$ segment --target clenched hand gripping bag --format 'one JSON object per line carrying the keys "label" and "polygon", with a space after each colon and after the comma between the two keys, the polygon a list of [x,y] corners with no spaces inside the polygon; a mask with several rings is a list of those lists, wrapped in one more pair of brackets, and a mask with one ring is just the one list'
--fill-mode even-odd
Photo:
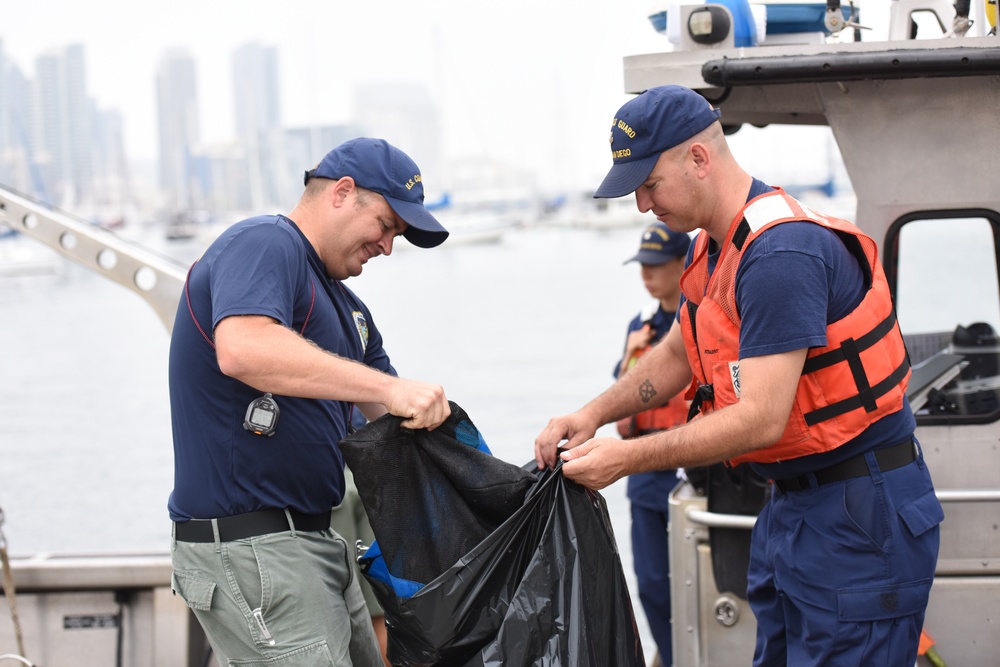
{"label": "clenched hand gripping bag", "polygon": [[340,442],[377,540],[358,560],[385,611],[389,637],[388,656],[393,665],[477,667],[564,666],[622,667],[645,665],[632,607],[603,496],[565,479],[560,470],[534,471],[534,461],[521,468],[494,458],[465,411],[452,402],[452,416],[434,431],[403,429],[400,418],[386,415]]}

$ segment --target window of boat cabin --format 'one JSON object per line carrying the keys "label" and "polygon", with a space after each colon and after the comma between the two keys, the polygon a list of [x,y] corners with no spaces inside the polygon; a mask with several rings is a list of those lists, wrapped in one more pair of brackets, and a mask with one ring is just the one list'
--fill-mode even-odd
{"label": "window of boat cabin", "polygon": [[898,321],[906,343],[913,369],[908,395],[919,424],[987,423],[1000,419],[1000,282],[998,278],[998,258],[1000,254],[1000,214],[986,210],[962,211],[936,211],[907,214],[892,224],[886,238],[884,265],[894,298]]}

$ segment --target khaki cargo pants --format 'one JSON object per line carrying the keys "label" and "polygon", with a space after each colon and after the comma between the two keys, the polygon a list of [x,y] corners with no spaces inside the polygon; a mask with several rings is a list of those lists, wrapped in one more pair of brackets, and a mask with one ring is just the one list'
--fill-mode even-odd
{"label": "khaki cargo pants", "polygon": [[194,612],[207,635],[220,665],[238,667],[379,667],[383,665],[365,601],[345,541],[331,529],[320,532],[287,531],[227,542],[199,543],[172,541],[173,589]]}

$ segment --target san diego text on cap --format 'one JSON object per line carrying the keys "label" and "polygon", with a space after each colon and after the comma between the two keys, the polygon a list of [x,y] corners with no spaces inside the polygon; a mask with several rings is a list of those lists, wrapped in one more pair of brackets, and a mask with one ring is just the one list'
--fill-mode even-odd
{"label": "san diego text on cap", "polygon": [[684,86],[668,85],[647,89],[621,107],[613,121],[610,136],[613,166],[595,193],[594,198],[612,198],[625,196],[635,191],[649,176],[661,153],[683,143],[706,128],[722,114],[699,94]]}

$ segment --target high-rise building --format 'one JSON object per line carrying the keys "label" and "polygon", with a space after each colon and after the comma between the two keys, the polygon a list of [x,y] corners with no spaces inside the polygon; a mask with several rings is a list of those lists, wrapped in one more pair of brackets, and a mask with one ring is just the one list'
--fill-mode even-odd
{"label": "high-rise building", "polygon": [[70,179],[80,200],[92,201],[94,195],[93,166],[91,158],[92,126],[92,103],[88,95],[86,80],[84,50],[82,45],[72,45],[66,48],[64,57],[65,69],[65,125],[67,138]]}
{"label": "high-rise building", "polygon": [[255,42],[243,45],[234,52],[232,59],[233,70],[235,123],[238,138],[246,142],[256,139],[260,132],[272,130],[281,127],[279,76],[277,51],[275,47],[264,46]]}
{"label": "high-rise building", "polygon": [[23,96],[16,100],[14,87],[18,73],[14,64],[8,61],[4,52],[2,40],[0,40],[0,183],[13,187],[24,190],[23,186],[14,182],[17,175],[15,167],[16,163],[15,157],[21,153],[19,143],[15,139],[15,134],[13,126],[14,120],[22,115],[23,101]]}
{"label": "high-rise building", "polygon": [[9,77],[8,71],[13,65],[8,63],[3,48],[3,42],[0,38],[0,182],[3,182],[4,168],[3,158],[13,145],[11,127],[11,107]]}
{"label": "high-rise building", "polygon": [[90,151],[91,133],[91,105],[87,93],[84,50],[80,44],[45,52],[36,59],[36,77],[29,89],[30,100],[26,130],[29,157],[35,164],[49,196],[62,206],[73,208],[83,201],[91,201],[93,194],[93,171]]}
{"label": "high-rise building", "polygon": [[200,143],[200,129],[195,60],[185,50],[169,50],[160,62],[156,77],[159,147],[159,181],[174,211],[190,210],[199,207],[204,197],[192,164],[192,158]]}
{"label": "high-rise building", "polygon": [[250,207],[255,210],[273,206],[280,200],[279,190],[273,176],[273,165],[263,160],[264,148],[281,129],[280,95],[277,49],[253,42],[244,45],[235,51],[232,58],[233,70],[234,109],[238,142],[245,152],[249,174],[248,194]]}
{"label": "high-rise building", "polygon": [[127,210],[133,207],[135,203],[132,196],[130,172],[125,154],[123,135],[123,121],[120,113],[114,110],[106,111],[97,110],[96,105],[93,111],[93,126],[92,147],[95,190],[95,214],[100,216],[99,223],[110,226],[123,223]]}

